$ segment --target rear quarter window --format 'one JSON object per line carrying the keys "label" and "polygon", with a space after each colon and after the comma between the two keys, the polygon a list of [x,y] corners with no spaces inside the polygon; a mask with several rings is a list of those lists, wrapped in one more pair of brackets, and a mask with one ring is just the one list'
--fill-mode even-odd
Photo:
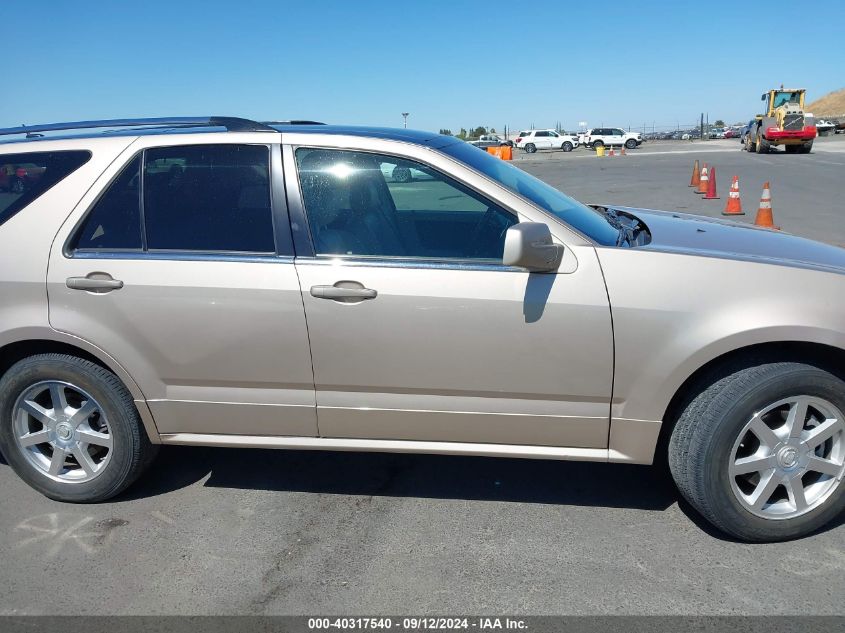
{"label": "rear quarter window", "polygon": [[8,154],[0,154],[0,226],[6,222],[47,191],[91,159],[91,152],[76,150],[74,151],[37,152]]}

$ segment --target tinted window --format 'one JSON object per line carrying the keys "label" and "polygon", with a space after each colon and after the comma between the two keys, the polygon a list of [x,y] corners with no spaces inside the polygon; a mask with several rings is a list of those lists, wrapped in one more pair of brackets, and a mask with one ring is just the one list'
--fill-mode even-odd
{"label": "tinted window", "polygon": [[[516,217],[442,174],[422,164],[393,157],[361,152],[299,148],[296,153],[302,192],[316,253],[320,255],[345,254],[350,255],[495,260],[502,260],[505,230],[518,221]],[[482,151],[466,143],[473,151]]]}
{"label": "tinted window", "polygon": [[536,137],[546,137],[550,136],[550,133],[546,131],[539,131],[537,132],[536,133]]}
{"label": "tinted window", "polygon": [[92,155],[87,151],[59,151],[55,152],[39,152],[12,154],[0,154],[0,226],[56,184],[88,161]]}
{"label": "tinted window", "polygon": [[270,200],[269,169],[269,149],[264,146],[236,145],[199,145],[149,149],[144,154],[144,219],[148,249],[253,252],[267,253],[275,251]]}
{"label": "tinted window", "polygon": [[600,244],[607,245],[615,245],[618,234],[599,213],[567,196],[561,192],[524,171],[481,150],[465,143],[455,143],[440,150],[527,199]]}
{"label": "tinted window", "polygon": [[74,249],[142,249],[140,202],[140,177],[141,157],[139,153],[122,171],[95,204],[81,226],[72,245]]}
{"label": "tinted window", "polygon": [[521,137],[527,137],[531,135],[531,132],[529,131],[521,131],[523,132],[519,132],[518,136]]}

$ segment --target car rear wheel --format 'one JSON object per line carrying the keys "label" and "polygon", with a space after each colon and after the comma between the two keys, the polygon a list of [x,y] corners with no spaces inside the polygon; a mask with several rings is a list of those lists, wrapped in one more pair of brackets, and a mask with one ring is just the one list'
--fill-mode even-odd
{"label": "car rear wheel", "polygon": [[535,153],[537,150],[536,146],[532,143],[529,143],[525,145],[525,151],[528,153]]}
{"label": "car rear wheel", "polygon": [[845,382],[825,370],[809,365],[790,362],[771,362],[725,372],[700,391],[681,412],[669,441],[669,466],[680,492],[692,506],[719,529],[742,540],[758,542],[782,541],[806,535],[822,527],[845,509],[845,488],[842,484],[845,460]]}
{"label": "car rear wheel", "polygon": [[635,139],[628,139],[625,143],[626,148],[629,149],[633,149],[637,147],[637,143]]}
{"label": "car rear wheel", "polygon": [[561,148],[564,152],[568,152],[572,151],[573,147],[572,143],[567,141],[562,144]]}
{"label": "car rear wheel", "polygon": [[593,148],[602,147],[604,146],[604,144],[601,140],[597,140],[592,143],[592,146]]}
{"label": "car rear wheel", "polygon": [[147,437],[131,395],[115,375],[92,362],[68,355],[46,354],[29,357],[13,365],[0,380],[0,450],[9,464],[21,478],[38,491],[55,500],[86,503],[103,501],[118,494],[131,484],[151,462],[157,451]]}

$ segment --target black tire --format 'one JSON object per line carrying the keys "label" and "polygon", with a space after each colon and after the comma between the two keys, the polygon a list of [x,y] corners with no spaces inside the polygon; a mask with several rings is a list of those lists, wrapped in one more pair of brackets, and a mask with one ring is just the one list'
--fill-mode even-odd
{"label": "black tire", "polygon": [[536,152],[537,150],[536,146],[532,143],[529,143],[525,145],[525,151],[530,154]]}
{"label": "black tire", "polygon": [[799,147],[798,153],[802,153],[807,154],[811,152],[813,145],[813,141],[803,143],[801,146],[797,146]]}
{"label": "black tire", "polygon": [[769,154],[771,147],[769,143],[762,135],[763,134],[758,134],[756,142],[756,152],[759,154]]}
{"label": "black tire", "polygon": [[592,142],[592,147],[595,148],[599,147],[603,147],[604,145],[603,141],[599,140]]}
{"label": "black tire", "polygon": [[[95,363],[72,356],[61,354],[44,354],[26,358],[13,365],[0,379],[0,451],[14,471],[29,485],[51,499],[77,503],[94,503],[103,501],[115,496],[131,485],[150,464],[157,453],[158,446],[152,444],[145,431],[130,393],[116,376]],[[63,482],[52,479],[27,461],[14,436],[12,413],[18,397],[36,383],[50,380],[64,381],[84,390],[99,403],[108,418],[113,443],[109,460],[100,474],[86,482]]]}
{"label": "black tire", "polygon": [[571,142],[567,141],[562,144],[561,149],[565,152],[571,152],[573,148],[573,146]]}
{"label": "black tire", "polygon": [[771,542],[787,540],[807,535],[821,528],[845,510],[845,485],[840,485],[820,506],[801,516],[776,520],[756,516],[743,507],[732,490],[728,467],[733,446],[747,421],[766,405],[791,395],[806,394],[824,398],[845,411],[845,382],[828,372],[810,365],[791,362],[763,362],[753,366],[736,365],[710,377],[701,389],[682,410],[670,437],[668,455],[670,469],[677,486],[684,498],[711,523],[724,532],[741,540],[752,542]]}
{"label": "black tire", "polygon": [[633,149],[637,147],[637,141],[634,139],[628,139],[625,143],[625,147],[628,149]]}
{"label": "black tire", "polygon": [[410,169],[406,167],[400,166],[396,166],[392,173],[392,178],[395,182],[406,183],[412,181],[412,175]]}
{"label": "black tire", "polygon": [[785,153],[799,153],[801,149],[801,147],[800,146],[792,145],[785,145],[784,148]]}

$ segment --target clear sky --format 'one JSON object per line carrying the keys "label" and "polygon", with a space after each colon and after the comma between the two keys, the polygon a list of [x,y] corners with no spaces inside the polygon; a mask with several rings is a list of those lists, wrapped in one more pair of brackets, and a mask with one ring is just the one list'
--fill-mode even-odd
{"label": "clear sky", "polygon": [[717,0],[702,2],[437,1],[367,0],[250,1],[240,0],[109,2],[56,0],[10,4],[5,13],[2,41],[4,60],[0,90],[0,127],[68,120],[144,116],[230,115],[261,119],[307,118],[336,123],[402,126],[401,112],[410,112],[409,127],[431,130],[477,126],[552,127],[558,122],[570,130],[583,120],[589,125],[664,126],[696,122],[701,111],[730,122],[746,120],[758,110],[760,93],[781,83],[808,89],[808,101],[845,86],[845,41],[841,17],[806,4],[776,0],[765,3]]}

